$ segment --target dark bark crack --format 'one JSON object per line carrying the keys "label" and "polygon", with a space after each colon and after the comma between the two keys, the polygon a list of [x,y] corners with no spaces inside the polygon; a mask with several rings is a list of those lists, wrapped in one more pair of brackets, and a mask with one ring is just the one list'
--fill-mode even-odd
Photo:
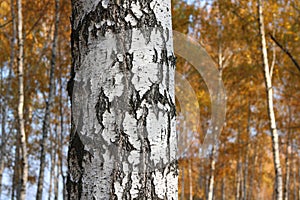
{"label": "dark bark crack", "polygon": [[100,89],[100,93],[99,93],[97,102],[95,106],[96,114],[97,119],[99,124],[100,124],[102,131],[104,128],[103,119],[103,115],[107,110],[110,114],[110,104],[109,99],[105,94],[103,88],[101,87]]}

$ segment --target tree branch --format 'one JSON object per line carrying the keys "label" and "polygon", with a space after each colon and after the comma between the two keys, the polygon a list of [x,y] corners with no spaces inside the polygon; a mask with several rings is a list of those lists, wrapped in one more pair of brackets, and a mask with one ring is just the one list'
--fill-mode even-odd
{"label": "tree branch", "polygon": [[4,24],[0,24],[0,28],[3,28],[7,25],[13,21],[11,20],[10,20],[5,23]]}
{"label": "tree branch", "polygon": [[299,64],[288,50],[289,49],[284,48],[275,38],[270,32],[269,34],[271,38],[282,51],[287,54],[292,61],[298,69],[300,73],[300,66]]}

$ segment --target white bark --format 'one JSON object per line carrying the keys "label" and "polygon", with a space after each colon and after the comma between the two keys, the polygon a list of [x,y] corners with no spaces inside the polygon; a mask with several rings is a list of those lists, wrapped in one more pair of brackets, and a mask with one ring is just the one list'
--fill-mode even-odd
{"label": "white bark", "polygon": [[12,74],[15,58],[15,54],[16,32],[16,19],[14,5],[14,0],[11,0],[10,3],[12,23],[12,33],[10,45],[10,49],[11,49],[9,66],[8,83],[5,94],[3,98],[3,108],[1,114],[2,114],[1,129],[1,136],[0,157],[0,198],[1,200],[2,188],[2,178],[5,166],[4,163],[4,157],[7,153],[6,147],[7,141],[6,125],[8,108],[7,104],[11,89],[12,81]]}
{"label": "white bark", "polygon": [[273,92],[272,83],[269,65],[268,61],[267,44],[266,46],[265,32],[263,16],[262,0],[258,0],[259,28],[261,40],[261,45],[263,62],[264,70],[264,76],[266,88],[267,98],[268,113],[269,119],[269,124],[272,137],[272,145],[273,157],[275,172],[275,192],[276,200],[282,200],[283,198],[283,193],[282,172],[280,160],[279,147],[278,135],[276,125],[276,121],[274,112],[273,99]]}
{"label": "white bark", "polygon": [[24,107],[24,81],[23,77],[24,73],[23,65],[24,57],[24,51],[23,28],[22,4],[21,0],[17,0],[17,16],[18,44],[18,69],[17,73],[18,79],[18,98],[19,96],[18,103],[18,125],[19,130],[18,130],[20,146],[21,150],[20,160],[21,166],[20,183],[19,194],[17,197],[18,200],[25,200],[26,196],[26,186],[28,178],[28,170],[27,151],[26,138],[24,122],[24,117],[23,113]]}
{"label": "white bark", "polygon": [[215,166],[216,158],[215,159],[216,153],[216,148],[214,145],[213,147],[210,158],[211,159],[210,164],[210,170],[209,183],[208,196],[207,200],[213,200],[214,194],[214,183],[215,179],[214,181]]}
{"label": "white bark", "polygon": [[176,151],[175,114],[174,84],[175,58],[173,52],[171,25],[170,1],[148,0],[107,1],[102,0],[81,2],[77,0],[72,0],[72,48],[73,68],[72,77],[68,85],[69,93],[72,97],[72,132],[68,158],[69,172],[67,187],[69,199],[177,199],[177,172]]}

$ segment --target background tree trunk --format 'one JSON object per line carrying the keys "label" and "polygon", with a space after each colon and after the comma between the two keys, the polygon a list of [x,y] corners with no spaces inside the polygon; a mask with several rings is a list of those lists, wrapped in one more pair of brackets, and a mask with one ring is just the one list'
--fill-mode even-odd
{"label": "background tree trunk", "polygon": [[7,115],[8,107],[7,103],[9,100],[8,98],[11,93],[12,78],[12,74],[15,58],[15,46],[17,34],[16,27],[16,20],[14,4],[14,0],[10,0],[11,7],[10,5],[11,10],[12,26],[12,34],[10,42],[10,60],[9,64],[8,83],[8,87],[6,88],[6,92],[4,97],[3,98],[3,107],[1,110],[2,117],[1,126],[1,136],[0,157],[0,198],[1,200],[2,188],[2,178],[5,166],[4,163],[4,158],[6,154],[7,135],[6,131],[6,127]]}
{"label": "background tree trunk", "polygon": [[175,60],[172,43],[171,10],[170,0],[162,1],[157,0],[149,1],[140,0],[116,1],[92,1],[84,2],[73,0],[72,5],[72,63],[72,77],[68,84],[69,94],[72,98],[72,130],[68,156],[68,162],[69,172],[67,180],[68,199],[178,199],[177,188],[177,176],[175,116],[174,82]]}
{"label": "background tree trunk", "polygon": [[191,159],[193,158],[189,157],[188,160],[188,167],[189,183],[189,200],[193,200],[193,183],[192,172],[193,174],[192,169],[192,161]]}
{"label": "background tree trunk", "polygon": [[37,189],[36,200],[42,200],[43,196],[43,185],[44,181],[45,165],[46,147],[49,129],[50,129],[50,114],[52,106],[54,100],[55,86],[55,71],[56,61],[57,49],[58,35],[59,17],[60,19],[59,12],[59,0],[55,0],[55,23],[53,37],[52,47],[51,64],[50,68],[49,87],[49,94],[48,99],[46,103],[45,113],[44,118],[42,131],[41,150],[40,161],[39,176],[38,180]]}
{"label": "background tree trunk", "polygon": [[19,128],[18,132],[19,136],[19,142],[21,150],[20,158],[21,164],[20,185],[19,190],[20,192],[17,197],[18,200],[25,200],[26,196],[26,186],[28,178],[28,167],[27,154],[26,133],[25,135],[24,115],[23,110],[24,112],[24,78],[23,80],[24,72],[23,68],[24,58],[24,51],[23,28],[22,4],[21,0],[17,0],[17,15],[18,21],[17,19],[18,41],[18,68],[17,72],[18,80],[18,98],[19,96],[18,103],[18,124]]}
{"label": "background tree trunk", "polygon": [[[66,186],[65,188],[66,181],[66,177],[63,170],[64,166],[63,160],[64,154],[64,149],[63,147],[65,146],[63,142],[64,140],[64,122],[63,99],[63,88],[62,73],[62,69],[60,69],[59,86],[60,84],[59,97],[59,104],[60,122],[60,133],[58,138],[59,150],[58,158],[59,170],[62,177],[62,180],[63,200],[65,200],[66,196]],[[59,180],[59,177],[58,178]]]}
{"label": "background tree trunk", "polygon": [[269,65],[268,60],[268,56],[265,36],[265,32],[263,16],[263,12],[262,1],[258,0],[258,9],[259,25],[259,29],[261,41],[261,45],[262,55],[264,70],[264,76],[266,89],[267,99],[268,112],[269,120],[269,124],[272,137],[272,145],[273,157],[275,172],[275,192],[276,200],[282,200],[283,198],[283,193],[282,172],[280,160],[279,147],[278,135],[276,125],[276,121],[274,112],[273,101],[273,92],[272,83]]}
{"label": "background tree trunk", "polygon": [[286,167],[285,174],[285,179],[284,196],[284,200],[288,200],[289,198],[290,178],[290,173],[291,169],[290,164],[290,156],[292,148],[291,143],[291,137],[290,139],[291,131],[291,127],[292,117],[291,108],[289,104],[288,106],[288,126],[286,142],[286,147],[285,164],[285,169]]}
{"label": "background tree trunk", "polygon": [[215,159],[216,155],[216,148],[213,143],[213,147],[210,158],[211,159],[210,164],[210,172],[209,181],[208,198],[206,199],[210,200],[213,200],[214,194],[214,179],[215,167],[216,157]]}

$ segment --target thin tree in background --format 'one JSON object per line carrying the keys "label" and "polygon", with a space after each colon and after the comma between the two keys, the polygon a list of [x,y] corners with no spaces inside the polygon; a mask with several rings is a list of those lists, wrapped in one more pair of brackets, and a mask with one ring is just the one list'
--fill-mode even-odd
{"label": "thin tree in background", "polygon": [[55,76],[54,78],[55,72],[56,61],[57,47],[58,38],[59,14],[59,0],[55,0],[55,21],[53,37],[52,48],[51,64],[50,68],[49,89],[49,94],[48,99],[46,103],[45,113],[43,123],[42,133],[41,148],[40,162],[39,175],[38,181],[37,188],[36,200],[42,200],[43,194],[44,172],[45,174],[45,160],[47,144],[48,140],[47,141],[50,124],[50,115],[51,109],[53,105],[55,88]]}
{"label": "thin tree in background", "polygon": [[7,140],[8,140],[6,131],[6,123],[7,119],[8,105],[7,105],[10,93],[12,82],[12,74],[15,58],[15,47],[17,34],[16,25],[16,20],[14,4],[14,0],[10,0],[11,7],[10,5],[11,10],[12,28],[12,32],[10,44],[10,60],[9,65],[8,82],[8,86],[6,89],[5,96],[4,94],[1,113],[2,114],[1,129],[1,136],[0,157],[0,198],[1,200],[2,188],[2,178],[5,165],[5,158],[4,158],[7,153],[6,154]]}
{"label": "thin tree in background", "polygon": [[17,195],[17,200],[25,200],[26,198],[26,186],[28,179],[28,170],[27,149],[26,138],[24,120],[24,72],[23,63],[24,65],[24,50],[23,27],[22,4],[22,0],[17,0],[17,19],[18,41],[18,68],[17,72],[18,82],[18,133],[19,137],[18,138],[20,146],[21,153],[20,156],[21,169],[20,178],[20,182],[17,189],[20,192],[17,192],[18,196]]}
{"label": "thin tree in background", "polygon": [[285,178],[284,195],[283,199],[286,200],[290,199],[289,198],[290,179],[291,167],[290,158],[292,149],[291,140],[291,128],[292,116],[290,103],[288,100],[287,110],[288,108],[288,123],[287,121],[288,126],[286,142],[286,146],[285,169]]}
{"label": "thin tree in background", "polygon": [[[64,146],[63,139],[64,141],[64,115],[63,104],[64,106],[63,99],[63,88],[62,73],[60,73],[59,82],[60,87],[59,92],[59,105],[60,123],[60,130],[58,138],[58,145],[59,149],[58,158],[58,166],[60,174],[62,177],[62,181],[63,187],[62,185],[63,195],[63,200],[65,200],[66,196],[66,189],[65,185],[66,181],[66,177],[63,170],[64,166],[63,160],[64,152],[63,150]],[[60,72],[62,71],[60,68]]]}
{"label": "thin tree in background", "polygon": [[278,135],[276,125],[276,121],[274,112],[273,101],[273,89],[271,77],[272,77],[271,71],[269,67],[268,58],[267,47],[266,43],[264,23],[263,14],[263,9],[262,0],[258,0],[258,8],[259,30],[261,43],[261,47],[263,63],[264,78],[266,90],[267,98],[267,103],[269,120],[269,124],[272,137],[272,145],[273,159],[275,171],[275,192],[276,200],[282,200],[283,198],[283,191],[282,172],[280,160]]}

